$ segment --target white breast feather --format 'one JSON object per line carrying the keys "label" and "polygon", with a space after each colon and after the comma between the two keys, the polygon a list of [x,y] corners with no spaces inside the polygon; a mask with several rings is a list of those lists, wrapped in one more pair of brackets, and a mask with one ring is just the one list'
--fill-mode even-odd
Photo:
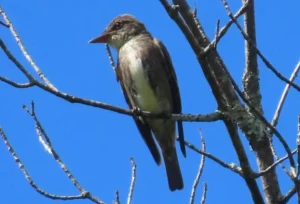
{"label": "white breast feather", "polygon": [[141,110],[153,112],[159,112],[161,108],[159,102],[156,97],[148,81],[148,80],[143,71],[142,63],[141,59],[136,56],[136,52],[134,48],[131,46],[131,42],[126,43],[121,49],[126,49],[128,56],[127,54],[127,59],[128,61],[132,79],[137,92],[137,99],[139,107]]}

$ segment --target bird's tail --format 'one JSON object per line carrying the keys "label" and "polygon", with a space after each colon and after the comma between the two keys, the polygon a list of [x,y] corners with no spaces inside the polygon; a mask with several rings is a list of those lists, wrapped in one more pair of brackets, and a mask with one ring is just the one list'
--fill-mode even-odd
{"label": "bird's tail", "polygon": [[163,152],[163,155],[165,166],[168,179],[169,187],[171,191],[179,190],[183,189],[184,186],[181,172],[180,168],[176,151],[175,147],[173,147],[171,151],[167,152],[169,153],[167,154]]}

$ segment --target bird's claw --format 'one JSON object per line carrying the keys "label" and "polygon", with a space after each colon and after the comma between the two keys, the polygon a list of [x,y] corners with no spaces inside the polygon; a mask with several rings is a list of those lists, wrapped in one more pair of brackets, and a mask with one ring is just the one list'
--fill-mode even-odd
{"label": "bird's claw", "polygon": [[141,108],[140,110],[138,107],[133,107],[132,111],[135,116],[141,116],[142,114]]}

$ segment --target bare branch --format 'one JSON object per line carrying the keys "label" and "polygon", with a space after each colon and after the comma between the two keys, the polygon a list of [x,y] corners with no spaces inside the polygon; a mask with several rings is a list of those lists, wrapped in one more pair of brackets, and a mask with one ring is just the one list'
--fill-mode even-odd
{"label": "bare branch", "polygon": [[110,63],[114,71],[116,70],[116,66],[114,61],[113,58],[110,48],[109,44],[105,44],[106,49],[108,54]]}
{"label": "bare branch", "polygon": [[109,61],[111,65],[116,76],[116,80],[119,81],[118,74],[117,75],[117,70],[116,70],[117,68],[114,61],[111,51],[109,44],[105,44],[105,46],[107,53],[109,57]]}
{"label": "bare branch", "polygon": [[206,183],[204,183],[203,190],[203,194],[201,200],[200,204],[201,202],[201,204],[205,204],[207,192],[208,188]]}
{"label": "bare branch", "polygon": [[[285,150],[288,154],[289,156],[289,160],[292,167],[295,168],[295,162],[292,156],[290,147],[288,145],[284,138],[279,132],[279,131],[270,124],[264,116],[259,113],[249,102],[244,96],[242,92],[243,91],[240,91],[238,86],[228,71],[227,69],[226,71],[227,73],[234,87],[234,88],[238,94],[243,100],[254,114],[274,133],[279,140],[283,146]],[[271,144],[271,141],[270,142]]]}
{"label": "bare branch", "polygon": [[[231,170],[232,171],[238,174],[243,177],[243,173],[241,167],[240,167],[233,163],[229,164],[226,163],[220,159],[213,155],[204,151],[199,149],[189,142],[185,141],[185,145],[191,149],[197,152],[198,153],[203,155],[219,164],[224,167]],[[178,137],[176,139],[178,142]]]}
{"label": "bare branch", "polygon": [[34,84],[35,79],[34,78],[22,65],[11,53],[8,49],[5,44],[0,37],[0,46],[6,55],[16,66],[27,78],[29,81],[29,82]]}
{"label": "bare branch", "polygon": [[[204,169],[205,160],[205,156],[202,154],[201,158],[198,172],[194,181],[194,185],[193,183],[190,199],[190,204],[194,204],[194,201],[196,193],[197,187],[199,183],[202,173]],[[201,130],[199,131],[202,145],[202,151],[205,152],[206,150],[206,146],[204,138],[202,134],[202,131]]]}
{"label": "bare branch", "polygon": [[116,194],[116,202],[115,200],[114,204],[122,204],[120,202],[119,191],[117,190],[115,194]]}
{"label": "bare branch", "polygon": [[135,162],[133,158],[130,158],[131,163],[132,167],[132,174],[130,187],[127,200],[127,204],[131,204],[132,199],[135,185],[136,179],[136,166]]}
{"label": "bare branch", "polygon": [[[283,146],[285,150],[289,156],[289,160],[292,167],[293,168],[295,169],[295,162],[292,156],[290,147],[288,145],[284,138],[279,132],[276,128],[274,128],[260,112],[251,104],[249,102],[245,97],[241,90],[240,91],[238,86],[232,77],[229,72],[225,67],[224,69],[228,76],[234,88],[238,94],[240,96],[250,109],[258,118],[260,120],[274,133],[279,140]],[[235,20],[226,0],[222,0],[224,6],[230,15],[234,22],[235,23],[237,23],[236,18]]]}
{"label": "bare branch", "polygon": [[297,153],[298,151],[297,158],[297,178],[299,177],[300,171],[300,151],[299,153],[300,149],[300,115],[298,115],[298,122],[297,127],[298,125],[297,130]]}
{"label": "bare branch", "polygon": [[8,28],[10,28],[8,27],[10,26],[5,23],[1,21],[0,20],[0,25],[2,25]]}
{"label": "bare branch", "polygon": [[[282,197],[279,203],[281,204],[285,204],[294,196],[297,191],[297,189],[296,184],[287,194]],[[297,181],[297,182],[299,185],[300,181]]]}
{"label": "bare branch", "polygon": [[295,183],[295,185],[297,193],[298,203],[300,203],[300,185],[299,181],[300,169],[300,152],[299,154],[300,148],[300,115],[298,115],[297,133],[297,138],[296,142],[297,146],[297,153],[298,151],[297,158],[297,172],[295,177],[298,179]]}
{"label": "bare branch", "polygon": [[[276,127],[278,123],[279,117],[283,107],[285,101],[287,97],[287,95],[291,87],[291,85],[290,84],[286,84],[286,85],[280,99],[276,110],[272,121],[271,124],[272,126]],[[294,69],[294,70],[291,75],[289,80],[292,82],[296,79],[297,76],[299,71],[300,71],[300,61],[299,61]]]}
{"label": "bare branch", "polygon": [[191,31],[194,37],[198,42],[202,41],[203,42],[208,43],[208,39],[204,32],[204,31],[199,21],[194,14],[188,4],[185,0],[172,0],[172,1],[174,5],[178,5],[180,14],[183,18],[190,31]]}
{"label": "bare branch", "polygon": [[[223,27],[219,30],[218,31],[217,35],[215,35],[215,37],[213,41],[205,48],[203,53],[201,54],[206,55],[212,48],[216,48],[216,46],[221,39],[227,32],[233,23],[233,21],[231,18],[228,23]],[[243,15],[247,7],[247,4],[244,4],[243,7],[242,7],[238,10],[234,16],[235,19],[237,19],[242,15]],[[219,20],[218,21],[219,23]]]}
{"label": "bare branch", "polygon": [[[256,109],[257,111],[261,113],[263,112],[261,104],[261,96],[259,84],[259,73],[257,59],[257,55],[256,51],[253,47],[249,42],[250,41],[245,40],[245,62],[246,60],[243,78],[244,95],[248,100]],[[255,47],[256,45],[256,34],[255,13],[254,0],[243,0],[243,5],[248,5],[244,15],[244,22],[245,32]]]}
{"label": "bare branch", "polygon": [[[280,99],[276,110],[272,120],[271,125],[275,127],[277,126],[280,115],[284,104],[291,86],[290,84],[286,84],[286,85]],[[293,82],[297,76],[298,73],[300,69],[300,61],[299,61],[294,70],[292,74],[291,73],[290,81],[292,81]],[[287,169],[283,163],[280,163],[280,165],[282,168],[287,174],[291,178],[290,173]],[[274,156],[277,161],[279,158],[277,155],[274,147],[272,143],[271,145],[272,151]]]}
{"label": "bare branch", "polygon": [[[33,181],[31,177],[27,171],[19,156],[18,156],[9,142],[2,128],[0,126],[0,134],[3,140],[9,151],[13,157],[15,161],[18,165],[20,169],[23,173],[24,174],[26,179],[31,186],[39,193],[44,196],[51,199],[58,200],[68,200],[83,199],[90,198],[85,194],[81,193],[80,195],[70,196],[60,196],[48,193],[43,190],[37,186],[37,184]],[[94,202],[99,204],[103,204],[103,202],[97,199],[98,200],[93,200]]]}
{"label": "bare branch", "polygon": [[2,8],[0,6],[0,13],[5,21],[5,22],[9,27],[10,30],[18,45],[21,50],[21,51],[27,60],[34,69],[35,71],[39,76],[45,83],[48,86],[52,88],[52,89],[57,91],[56,87],[54,87],[42,72],[38,66],[36,64],[27,51],[24,46],[15,29],[10,21],[8,17]]}
{"label": "bare branch", "polygon": [[[218,35],[218,39],[215,38],[212,42],[213,44],[214,42],[215,40],[217,44],[221,38],[226,34],[228,30],[231,26],[233,24],[233,20],[231,18],[228,23],[223,27],[221,28],[219,33]],[[236,13],[234,16],[235,19],[237,19],[242,15],[243,15],[245,11],[247,8],[247,4],[244,4]]]}
{"label": "bare branch", "polygon": [[217,48],[217,43],[219,38],[219,34],[220,30],[219,32],[220,27],[219,29],[220,23],[220,19],[218,19],[216,24],[215,37],[216,40],[214,41],[213,46],[216,50]]}
{"label": "bare branch", "polygon": [[34,102],[32,102],[31,105],[31,110],[29,110],[24,104],[23,107],[28,114],[32,117],[35,122],[36,129],[40,142],[41,140],[43,145],[52,156],[66,174],[73,184],[81,193],[81,195],[77,198],[84,199],[88,199],[96,203],[100,204],[104,204],[105,203],[92,195],[80,185],[80,184],[67,167],[61,159],[60,157],[53,147],[51,143],[51,141],[41,124],[36,115],[34,107]]}
{"label": "bare branch", "polygon": [[[274,168],[279,164],[280,164],[285,160],[289,158],[289,155],[287,155],[277,160],[270,166],[266,169],[257,173],[253,173],[253,175],[256,179],[257,178],[263,175],[268,172]],[[298,153],[298,150],[296,149],[291,152],[293,156],[297,151]]]}
{"label": "bare branch", "polygon": [[184,34],[190,43],[190,44],[196,55],[199,54],[199,58],[200,57],[200,53],[202,53],[202,49],[195,38],[194,38],[193,34],[189,28],[185,23],[178,13],[178,6],[171,6],[168,2],[167,0],[160,0],[160,1],[169,15],[177,24],[181,29],[181,30]]}
{"label": "bare branch", "polygon": [[[203,55],[203,49],[209,45],[208,39],[199,21],[198,27],[195,22],[192,11],[185,0],[179,0],[173,1],[176,6],[177,10],[171,10],[175,6],[170,6],[166,0],[160,0],[171,18],[175,21],[185,36],[193,50],[208,82],[211,88],[215,98],[221,111],[225,112],[233,107],[237,106],[242,107],[240,101],[224,71],[225,64],[219,55],[217,51],[213,49],[205,55]],[[252,170],[244,148],[238,133],[236,123],[230,119],[224,119],[224,122],[234,147],[240,163],[244,172],[248,175]],[[252,199],[258,203],[262,203],[263,199],[255,179],[249,178],[244,178],[251,193]],[[179,16],[178,11],[180,12],[181,17]]]}
{"label": "bare branch", "polygon": [[[240,101],[232,88],[232,86],[225,73],[224,72],[224,68],[226,68],[222,60],[216,51],[213,51],[207,54],[204,59],[202,54],[203,50],[201,46],[206,47],[209,45],[205,33],[201,26],[200,27],[196,25],[193,16],[189,7],[186,1],[182,0],[174,0],[174,3],[179,6],[179,11],[184,21],[188,26],[182,26],[181,18],[179,20],[171,16],[170,12],[168,12],[170,16],[178,25],[187,38],[195,53],[201,66],[205,76],[209,83],[213,91],[215,97],[221,110],[226,110],[230,107],[233,107],[237,105],[241,107]],[[247,174],[251,174],[252,171],[246,154],[242,143],[240,139],[237,131],[236,124],[229,120],[224,120],[225,124],[230,136],[232,141],[243,170]],[[256,182],[255,180],[250,178],[245,178],[246,182],[251,192],[253,200],[256,202],[261,202],[263,200]],[[190,36],[186,35],[186,33],[190,33],[190,30],[193,30],[194,37],[191,41]],[[163,3],[167,11],[170,6]],[[195,43],[195,39],[199,43]],[[196,29],[201,29],[200,31]]]}
{"label": "bare branch", "polygon": [[264,56],[260,51],[253,43],[246,33],[245,33],[240,25],[234,17],[232,13],[229,8],[228,4],[226,0],[222,0],[223,3],[225,8],[228,13],[228,15],[233,21],[240,31],[243,36],[256,51],[256,52],[269,69],[280,79],[285,82],[289,84],[298,91],[300,91],[300,87],[292,82],[290,81],[279,72],[277,70]]}
{"label": "bare branch", "polygon": [[0,76],[0,81],[2,81],[14,87],[19,88],[28,88],[34,86],[34,84],[30,83],[31,82],[25,83],[18,83],[10,80],[4,77]]}

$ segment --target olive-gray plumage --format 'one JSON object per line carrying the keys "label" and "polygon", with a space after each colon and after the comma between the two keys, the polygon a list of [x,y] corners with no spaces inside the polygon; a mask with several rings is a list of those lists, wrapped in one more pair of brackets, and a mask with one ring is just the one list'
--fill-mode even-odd
{"label": "olive-gray plumage", "polygon": [[[179,90],[175,73],[170,57],[167,50],[161,41],[152,37],[143,24],[130,15],[122,15],[115,18],[100,37],[93,39],[91,43],[100,42],[106,42],[118,50],[118,57],[117,76],[126,100],[130,108],[137,108],[143,111],[148,111],[154,113],[181,113],[181,102]],[[161,162],[160,154],[151,133],[152,131],[161,149],[166,169],[170,190],[183,189],[183,181],[179,165],[175,146],[176,132],[176,122],[169,119],[146,118],[134,116],[134,120],[154,159],[159,166]],[[182,122],[178,122],[178,130],[183,154],[185,155],[185,150],[183,142],[183,131]]]}

